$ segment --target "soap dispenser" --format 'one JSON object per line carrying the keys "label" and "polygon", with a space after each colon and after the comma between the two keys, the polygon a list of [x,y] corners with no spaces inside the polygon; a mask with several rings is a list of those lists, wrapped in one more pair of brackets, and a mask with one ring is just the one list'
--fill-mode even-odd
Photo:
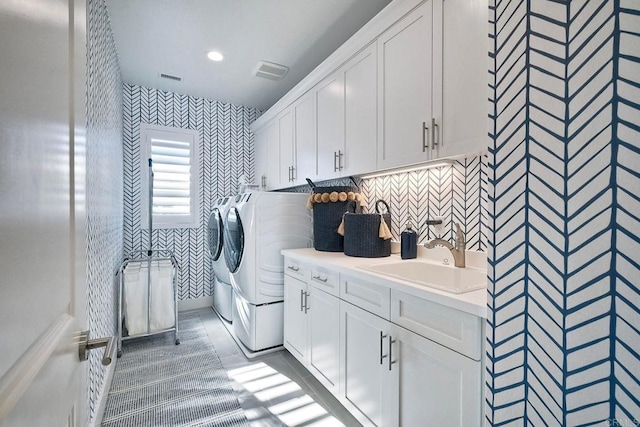
{"label": "soap dispenser", "polygon": [[412,220],[413,219],[409,218],[406,225],[406,229],[401,233],[401,259],[413,259],[417,257],[417,233],[413,229],[413,225]]}

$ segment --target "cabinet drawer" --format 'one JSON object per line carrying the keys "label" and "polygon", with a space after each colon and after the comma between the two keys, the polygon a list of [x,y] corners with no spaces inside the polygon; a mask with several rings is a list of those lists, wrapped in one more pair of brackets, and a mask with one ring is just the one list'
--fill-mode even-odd
{"label": "cabinet drawer", "polygon": [[339,296],[339,273],[331,271],[322,267],[312,266],[310,270],[310,280],[311,281],[307,282],[315,287],[335,296]]}
{"label": "cabinet drawer", "polygon": [[467,356],[475,360],[481,360],[482,335],[481,318],[411,295],[393,289],[391,293],[391,321],[444,346]]}
{"label": "cabinet drawer", "polygon": [[284,263],[284,274],[290,276],[302,281],[307,282],[309,278],[309,267],[306,265],[294,259],[289,258],[285,258]]}
{"label": "cabinet drawer", "polygon": [[388,320],[390,317],[390,290],[388,287],[374,283],[371,279],[362,279],[357,277],[341,274],[340,277],[340,298],[370,312]]}

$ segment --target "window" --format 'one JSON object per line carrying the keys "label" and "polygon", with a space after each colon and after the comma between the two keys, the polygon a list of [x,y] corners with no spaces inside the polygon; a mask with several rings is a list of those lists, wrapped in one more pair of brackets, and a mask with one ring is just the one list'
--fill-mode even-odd
{"label": "window", "polygon": [[199,191],[199,170],[198,147],[199,136],[198,131],[146,124],[142,124],[140,129],[141,153],[141,201],[142,223],[148,227],[149,197],[149,158],[152,158],[153,172],[153,228],[189,228],[198,227]]}

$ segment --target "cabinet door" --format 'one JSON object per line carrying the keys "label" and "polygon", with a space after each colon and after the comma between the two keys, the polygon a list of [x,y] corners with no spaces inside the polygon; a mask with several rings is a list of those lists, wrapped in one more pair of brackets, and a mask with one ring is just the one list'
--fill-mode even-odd
{"label": "cabinet door", "polygon": [[437,121],[442,123],[440,134],[436,131],[436,142],[440,143],[439,153],[440,157],[448,157],[469,153],[476,154],[488,148],[488,127],[487,110],[488,88],[487,74],[488,60],[488,40],[486,36],[486,24],[488,20],[488,6],[486,0],[440,0],[433,4],[442,7],[442,42],[434,41],[434,47],[441,49],[442,67],[436,67],[433,72],[442,74],[434,76],[434,81],[442,81],[441,87],[433,86],[442,92],[440,100],[434,99],[435,116]]}
{"label": "cabinet door", "polygon": [[379,108],[378,133],[378,169],[411,164],[434,158],[437,154],[433,152],[431,129],[432,109],[432,34],[433,0],[429,0],[380,36],[378,40],[378,104]]}
{"label": "cabinet door", "polygon": [[287,109],[278,117],[279,137],[279,144],[280,170],[279,183],[281,187],[287,187],[293,185],[292,173],[294,154],[293,113],[291,109]]}
{"label": "cabinet door", "polygon": [[266,179],[268,172],[268,141],[266,129],[264,127],[255,133],[254,143],[255,145],[255,174],[253,182],[259,185],[262,190],[266,190]]}
{"label": "cabinet door", "polygon": [[307,288],[307,284],[286,274],[284,277],[284,345],[294,357],[296,357],[301,363],[306,364],[307,354],[307,316],[304,309],[304,305],[305,293]]}
{"label": "cabinet door", "polygon": [[480,426],[482,418],[480,405],[482,392],[481,375],[481,362],[473,360],[394,324],[391,333],[393,343],[391,347],[392,374],[390,387],[394,392],[390,410],[384,414],[390,416],[384,425],[412,427],[417,425],[463,427]]}
{"label": "cabinet door", "polygon": [[340,334],[339,321],[340,317],[339,306],[339,299],[310,285],[309,294],[307,319],[308,323],[309,351],[308,357],[310,370],[319,381],[333,394],[337,394],[339,386],[339,366]]}
{"label": "cabinet door", "polygon": [[342,73],[336,72],[317,85],[315,89],[317,133],[318,179],[336,178],[340,174],[341,162],[344,164],[344,91]]}
{"label": "cabinet door", "polygon": [[377,154],[377,46],[375,42],[348,62],[342,69],[345,88],[345,154],[343,160],[342,176],[346,176],[374,171],[376,168]]}
{"label": "cabinet door", "polygon": [[267,191],[268,190],[279,188],[280,172],[279,141],[279,129],[277,120],[274,120],[265,126],[264,132],[266,136],[267,156],[267,174],[265,182]]}
{"label": "cabinet door", "polygon": [[340,305],[341,354],[341,370],[340,401],[362,424],[367,425],[380,426],[384,425],[382,418],[387,416],[391,390],[388,386],[390,373],[387,369],[388,347],[388,336],[390,332],[390,323],[374,315],[341,300]]}
{"label": "cabinet door", "polygon": [[306,183],[305,178],[316,179],[317,175],[316,146],[316,124],[314,94],[311,90],[293,105],[294,120],[294,132],[295,140],[293,180],[293,185],[301,185]]}

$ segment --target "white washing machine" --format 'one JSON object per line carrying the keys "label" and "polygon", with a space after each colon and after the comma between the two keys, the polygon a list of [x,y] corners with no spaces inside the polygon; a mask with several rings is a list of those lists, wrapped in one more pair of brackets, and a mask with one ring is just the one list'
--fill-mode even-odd
{"label": "white washing machine", "polygon": [[229,271],[224,258],[224,220],[233,197],[224,197],[216,200],[209,218],[208,225],[208,243],[209,249],[212,259],[212,268],[214,276],[213,291],[213,307],[219,315],[228,321],[232,321],[232,315],[233,293]]}
{"label": "white washing machine", "polygon": [[312,247],[313,242],[312,229],[312,216],[306,207],[307,193],[250,192],[236,196],[227,213],[225,224],[225,261],[231,273],[231,281],[235,295],[232,313],[234,334],[250,351],[257,351],[283,344],[283,336],[284,260],[280,250],[287,249]]}

